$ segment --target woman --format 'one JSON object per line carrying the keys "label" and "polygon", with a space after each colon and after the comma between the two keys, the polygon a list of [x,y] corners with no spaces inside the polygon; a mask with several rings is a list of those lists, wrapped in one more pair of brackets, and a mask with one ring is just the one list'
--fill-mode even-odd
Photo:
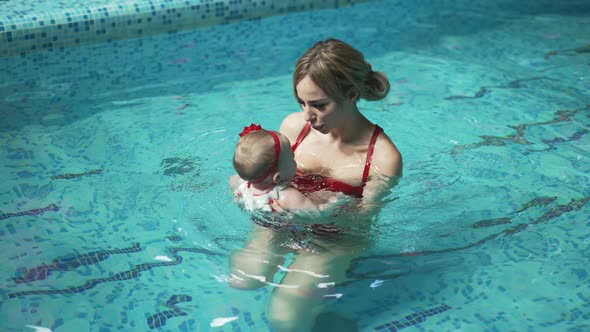
{"label": "woman", "polygon": [[[253,259],[247,259],[232,266],[242,274],[233,287],[242,288],[252,288],[261,286],[259,275],[268,275],[268,268],[278,267],[286,273],[273,291],[269,307],[269,319],[274,331],[310,331],[321,308],[322,298],[339,296],[333,287],[346,280],[346,274],[350,261],[364,252],[369,243],[366,233],[372,216],[378,212],[379,199],[387,195],[402,174],[402,157],[395,145],[381,129],[366,118],[358,109],[357,102],[361,98],[370,101],[383,99],[389,92],[390,86],[386,77],[381,73],[373,71],[360,52],[335,38],[317,43],[298,60],[293,77],[294,94],[303,111],[288,115],[282,122],[280,132],[288,137],[293,147],[298,170],[292,184],[303,193],[323,200],[332,195],[341,198],[350,198],[350,203],[331,215],[331,219],[312,226],[309,238],[288,267],[280,266],[285,247],[278,243],[285,238],[275,234],[273,230],[258,227],[247,247],[250,252],[264,253],[267,266],[252,264]],[[234,261],[245,258],[236,256]],[[264,283],[273,282],[265,278]],[[269,247],[263,243],[273,243]]]}
{"label": "woman", "polygon": [[[369,121],[358,109],[357,101],[362,98],[369,101],[381,100],[388,94],[390,86],[388,80],[382,73],[373,71],[360,52],[335,38],[317,43],[302,56],[297,63],[293,77],[294,94],[303,112],[292,113],[285,118],[279,131],[290,139],[300,171],[294,183],[302,191],[325,189],[363,198],[363,203],[369,203],[383,194],[402,173],[402,158],[397,148],[379,127]],[[315,180],[304,174],[313,174],[326,177],[326,181]]]}

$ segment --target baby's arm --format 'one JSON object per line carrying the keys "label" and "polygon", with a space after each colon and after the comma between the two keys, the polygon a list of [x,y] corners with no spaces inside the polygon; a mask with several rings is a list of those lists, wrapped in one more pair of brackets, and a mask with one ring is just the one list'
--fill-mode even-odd
{"label": "baby's arm", "polygon": [[234,175],[233,175],[229,178],[228,182],[233,193],[243,182],[244,184],[245,180],[241,179],[237,174]]}
{"label": "baby's arm", "polygon": [[280,191],[278,202],[281,207],[286,210],[309,210],[313,211],[318,210],[318,205],[295,188],[292,187],[288,187]]}

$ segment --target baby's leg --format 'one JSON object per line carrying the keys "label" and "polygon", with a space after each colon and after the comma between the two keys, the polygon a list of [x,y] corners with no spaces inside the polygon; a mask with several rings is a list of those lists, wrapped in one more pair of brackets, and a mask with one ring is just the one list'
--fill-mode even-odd
{"label": "baby's leg", "polygon": [[231,276],[230,284],[233,288],[248,290],[260,288],[271,282],[280,265],[283,263],[286,252],[285,248],[281,247],[283,237],[281,233],[255,224],[254,228],[247,243],[243,249],[232,252],[229,259],[229,263]]}

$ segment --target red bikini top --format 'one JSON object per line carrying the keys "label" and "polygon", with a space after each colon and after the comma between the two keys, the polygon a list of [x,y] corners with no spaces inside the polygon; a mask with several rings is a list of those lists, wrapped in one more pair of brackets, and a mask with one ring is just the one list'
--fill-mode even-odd
{"label": "red bikini top", "polygon": [[[363,189],[367,181],[370,169],[373,152],[376,140],[378,136],[383,130],[377,124],[369,144],[363,173],[362,181],[360,186],[354,186],[325,176],[314,174],[306,174],[302,171],[298,169],[296,174],[291,183],[300,191],[305,194],[321,190],[328,190],[334,192],[341,192],[347,195],[362,198],[363,196]],[[295,143],[292,147],[292,151],[294,152],[298,146],[308,134],[311,128],[311,124],[307,123],[306,124],[300,133]]]}

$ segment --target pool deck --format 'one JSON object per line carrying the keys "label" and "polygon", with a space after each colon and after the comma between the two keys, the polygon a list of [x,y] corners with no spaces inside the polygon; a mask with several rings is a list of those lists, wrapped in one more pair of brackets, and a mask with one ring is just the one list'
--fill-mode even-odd
{"label": "pool deck", "polygon": [[335,8],[368,1],[369,0],[177,0],[121,1],[105,0],[75,1],[52,1],[0,0],[0,56],[16,56],[39,51],[61,49],[67,47],[96,43],[163,33],[173,33],[180,30],[253,19],[302,11]]}

